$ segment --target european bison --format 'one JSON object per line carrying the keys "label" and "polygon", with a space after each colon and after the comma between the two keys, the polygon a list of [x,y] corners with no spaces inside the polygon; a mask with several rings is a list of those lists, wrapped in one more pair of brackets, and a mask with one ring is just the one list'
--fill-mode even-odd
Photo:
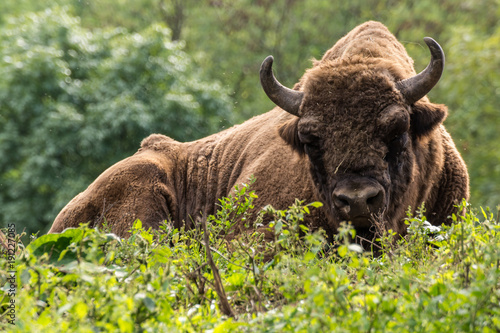
{"label": "european bison", "polygon": [[414,70],[413,62],[401,45],[385,26],[376,22],[368,22],[356,28],[340,40],[306,72],[292,90],[283,86],[272,75],[273,57],[265,58],[260,71],[262,85],[267,95],[279,107],[224,131],[193,142],[181,143],[163,135],[154,134],[144,139],[138,152],[110,167],[61,211],[49,232],[54,233],[90,221],[92,225],[99,225],[105,218],[115,234],[126,236],[134,220],[141,219],[144,227],[157,228],[162,221],[168,220],[176,227],[190,227],[201,213],[212,214],[217,208],[218,198],[229,195],[236,184],[246,182],[253,174],[257,180],[252,188],[260,195],[255,204],[259,209],[268,203],[279,209],[287,208],[297,198],[310,202],[320,200],[325,206],[312,214],[307,222],[312,229],[323,228],[331,238],[342,220],[350,220],[361,235],[373,235],[372,221],[376,219],[400,234],[405,233],[404,216],[409,206],[413,211],[424,202],[428,218],[433,224],[450,223],[448,217],[457,210],[455,204],[468,196],[468,176],[466,167],[450,136],[442,124],[447,114],[446,106],[430,102],[426,95],[438,81],[443,71],[444,55],[440,46],[432,38],[424,38],[431,54],[430,64],[418,76]]}

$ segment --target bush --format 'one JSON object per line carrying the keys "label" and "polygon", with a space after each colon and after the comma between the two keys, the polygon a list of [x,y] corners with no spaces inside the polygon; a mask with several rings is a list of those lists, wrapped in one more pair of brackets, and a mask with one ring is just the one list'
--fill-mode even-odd
{"label": "bush", "polygon": [[150,133],[162,133],[181,141],[197,139],[219,130],[231,122],[230,105],[226,92],[218,82],[208,82],[183,50],[183,42],[170,42],[170,30],[161,25],[153,25],[140,33],[129,33],[123,28],[90,31],[81,27],[78,19],[69,15],[61,8],[34,14],[27,14],[9,22],[0,32],[0,46],[3,58],[0,62],[0,178],[0,221],[4,226],[8,223],[22,223],[29,233],[48,228],[61,208],[109,166],[137,151],[140,141]]}
{"label": "bush", "polygon": [[[234,196],[221,200],[221,208],[216,215],[199,219],[196,228],[189,230],[173,230],[166,224],[156,231],[142,229],[140,221],[136,222],[128,239],[121,239],[111,234],[84,226],[79,229],[69,229],[60,234],[46,235],[34,240],[17,254],[16,266],[17,302],[15,326],[6,323],[9,298],[5,286],[0,292],[4,314],[3,328],[14,328],[20,332],[54,332],[72,329],[81,332],[118,331],[123,332],[146,331],[281,332],[285,331],[336,332],[368,331],[379,332],[464,332],[473,331],[494,332],[500,330],[499,267],[500,226],[491,213],[482,211],[479,215],[468,207],[465,217],[454,217],[453,225],[430,228],[422,214],[407,218],[408,236],[396,238],[390,230],[380,239],[380,255],[376,257],[350,241],[356,232],[346,223],[340,230],[333,247],[327,248],[321,232],[310,232],[300,223],[311,206],[297,202],[287,210],[281,212],[269,206],[260,214],[272,214],[273,222],[270,228],[260,225],[262,215],[252,219],[246,213],[256,195],[246,184],[237,188]],[[228,237],[235,223],[244,218],[249,230],[236,238]],[[275,234],[277,242],[261,242],[264,229]],[[8,260],[1,258],[2,268]]]}

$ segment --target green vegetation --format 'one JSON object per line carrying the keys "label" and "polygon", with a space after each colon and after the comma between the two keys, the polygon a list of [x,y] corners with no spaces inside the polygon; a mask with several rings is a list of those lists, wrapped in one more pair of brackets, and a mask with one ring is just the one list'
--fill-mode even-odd
{"label": "green vegetation", "polygon": [[[497,332],[500,328],[500,226],[491,213],[482,211],[478,216],[468,208],[465,217],[454,217],[454,223],[448,227],[432,227],[421,214],[407,219],[408,235],[398,239],[390,230],[380,236],[379,256],[375,257],[350,241],[356,234],[348,224],[341,228],[334,247],[327,247],[321,232],[312,232],[300,223],[309,211],[318,207],[318,203],[306,205],[298,201],[285,212],[267,206],[261,214],[270,214],[273,218],[271,231],[277,241],[268,243],[262,242],[261,215],[252,220],[247,213],[256,194],[243,184],[232,197],[222,199],[218,213],[203,220],[192,230],[173,230],[165,225],[159,231],[143,230],[140,221],[135,222],[130,239],[120,239],[113,235],[87,227],[66,230],[63,234],[43,235],[17,251],[15,266],[17,293],[16,327],[8,324],[7,310],[3,315],[1,327],[16,332],[182,332],[431,332]],[[231,240],[233,225],[242,219],[247,222],[250,232]],[[0,289],[2,312],[9,309],[8,287]],[[1,267],[6,267],[6,259],[1,257]],[[7,272],[2,269],[2,284]]]}
{"label": "green vegetation", "polygon": [[224,0],[122,0],[118,1],[92,0],[2,0],[0,4],[0,205],[0,224],[16,223],[24,226],[28,234],[47,231],[58,211],[109,166],[136,151],[142,138],[156,131],[182,141],[197,139],[269,110],[273,105],[262,92],[258,77],[259,64],[269,53],[275,56],[278,79],[291,87],[310,65],[310,57],[318,58],[342,36],[358,24],[371,19],[384,22],[406,47],[419,71],[428,63],[429,54],[421,39],[428,35],[439,41],[446,53],[447,65],[443,78],[431,94],[433,101],[449,105],[449,115],[446,124],[469,167],[471,178],[471,204],[495,207],[500,203],[500,115],[498,111],[500,82],[497,47],[500,36],[500,5],[498,0],[465,1],[459,0],[405,2],[388,0],[349,1],[345,2],[285,0],[276,1]]}
{"label": "green vegetation", "polygon": [[231,123],[230,101],[222,86],[213,80],[209,82],[184,51],[182,43],[170,41],[170,30],[160,24],[154,24],[138,33],[129,33],[120,28],[104,31],[91,31],[82,27],[78,19],[69,15],[65,10],[56,9],[34,14],[27,14],[6,24],[0,33],[0,46],[3,50],[3,60],[0,65],[0,157],[0,220],[28,227],[28,232],[35,232],[51,223],[60,209],[73,197],[113,163],[131,155],[137,150],[142,139],[152,133],[164,133],[178,140],[192,140],[219,130]]}

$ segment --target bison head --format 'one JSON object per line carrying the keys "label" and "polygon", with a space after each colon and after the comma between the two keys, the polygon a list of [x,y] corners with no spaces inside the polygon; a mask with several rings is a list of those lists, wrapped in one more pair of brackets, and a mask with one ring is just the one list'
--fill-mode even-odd
{"label": "bison head", "polygon": [[269,56],[263,62],[260,74],[262,86],[270,99],[284,110],[296,116],[283,124],[279,130],[281,137],[295,149],[308,156],[315,185],[325,204],[329,207],[330,217],[335,227],[342,221],[351,221],[358,231],[373,234],[372,223],[375,218],[382,221],[395,231],[401,232],[401,222],[409,205],[420,205],[418,190],[413,180],[419,172],[418,161],[421,157],[417,146],[425,143],[425,139],[446,117],[446,108],[442,105],[432,104],[424,97],[440,79],[444,65],[444,54],[439,44],[429,37],[424,39],[431,52],[431,61],[425,70],[411,78],[404,78],[408,71],[390,59],[366,57],[362,55],[317,62],[313,68],[309,69],[294,90],[285,87],[278,82],[272,72],[273,57]]}

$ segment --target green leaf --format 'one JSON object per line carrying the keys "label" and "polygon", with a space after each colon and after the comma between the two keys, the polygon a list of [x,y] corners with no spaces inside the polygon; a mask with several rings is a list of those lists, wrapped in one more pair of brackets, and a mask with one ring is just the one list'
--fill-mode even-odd
{"label": "green leaf", "polygon": [[[34,256],[39,257],[46,253],[49,255],[49,263],[56,264],[60,259],[60,254],[66,250],[71,243],[77,243],[81,242],[85,233],[85,230],[78,228],[69,228],[59,234],[49,234],[41,236],[28,245],[27,248]],[[59,264],[63,264],[71,261],[76,260],[76,253],[72,252],[66,252]]]}
{"label": "green leaf", "polygon": [[348,252],[348,250],[347,246],[343,245],[342,245],[338,247],[337,251],[340,257],[345,257]]}
{"label": "green leaf", "polygon": [[314,207],[315,208],[319,208],[323,206],[323,204],[321,202],[317,201],[315,202],[313,202],[307,205]]}
{"label": "green leaf", "polygon": [[155,310],[156,306],[156,304],[154,300],[149,297],[144,297],[142,300],[142,302],[149,311],[152,312]]}
{"label": "green leaf", "polygon": [[134,221],[132,228],[134,230],[138,230],[142,229],[142,221],[138,219]]}
{"label": "green leaf", "polygon": [[239,322],[234,323],[232,318],[229,318],[221,324],[220,324],[214,328],[213,333],[218,333],[233,332],[240,331],[237,329],[243,326],[247,326],[249,324],[247,324]]}
{"label": "green leaf", "polygon": [[86,316],[88,311],[88,307],[85,303],[81,302],[80,302],[76,304],[73,310],[77,317],[77,318],[81,319],[85,317]]}
{"label": "green leaf", "polygon": [[316,256],[313,252],[309,251],[305,254],[304,259],[305,261],[309,261],[314,259]]}

